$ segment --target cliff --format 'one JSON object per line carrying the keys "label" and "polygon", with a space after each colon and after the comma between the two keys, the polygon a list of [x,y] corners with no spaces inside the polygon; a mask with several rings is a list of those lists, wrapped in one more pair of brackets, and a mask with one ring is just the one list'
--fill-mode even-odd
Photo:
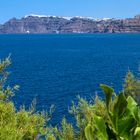
{"label": "cliff", "polygon": [[28,15],[30,16],[26,16],[20,19],[13,18],[8,21],[2,25],[0,25],[0,33],[139,33],[140,31],[140,15],[135,16],[134,18],[120,19],[97,19],[81,17],[64,17],[50,16],[46,16]]}

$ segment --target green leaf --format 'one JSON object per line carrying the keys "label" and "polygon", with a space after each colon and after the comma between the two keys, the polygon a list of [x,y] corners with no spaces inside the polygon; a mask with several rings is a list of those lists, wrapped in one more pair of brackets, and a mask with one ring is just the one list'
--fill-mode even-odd
{"label": "green leaf", "polygon": [[140,127],[136,127],[134,134],[135,135],[140,135]]}
{"label": "green leaf", "polygon": [[137,104],[134,99],[130,96],[128,96],[127,101],[128,105],[127,103],[127,108],[129,112],[129,114],[133,116],[135,118],[136,117],[135,114],[138,110],[137,109]]}
{"label": "green leaf", "polygon": [[137,105],[137,104],[134,99],[130,96],[128,96],[127,101],[128,103],[127,107],[130,109],[132,109],[132,107],[136,107]]}
{"label": "green leaf", "polygon": [[98,138],[101,138],[99,139],[103,140],[101,139],[108,140],[108,134],[107,136],[106,126],[104,121],[103,118],[96,115],[94,115],[94,122],[93,126],[94,124],[97,130],[97,134]]}
{"label": "green leaf", "polygon": [[109,86],[104,84],[100,84],[101,89],[104,91],[106,98],[106,105],[108,110],[109,110],[109,106],[111,102],[112,98],[112,95],[114,91],[113,88],[109,87]]}
{"label": "green leaf", "polygon": [[118,126],[117,124],[118,128],[118,134],[121,136],[127,138],[125,137],[129,138],[131,131],[136,125],[136,123],[135,119],[129,116],[125,116],[127,117],[123,117],[123,118],[118,120]]}
{"label": "green leaf", "polygon": [[94,138],[91,124],[88,124],[85,129],[85,135],[87,140],[94,140]]}
{"label": "green leaf", "polygon": [[113,112],[115,116],[115,117],[119,117],[122,116],[126,109],[127,105],[127,101],[125,95],[124,97],[124,93],[120,93],[118,96],[117,102],[115,103],[114,107]]}

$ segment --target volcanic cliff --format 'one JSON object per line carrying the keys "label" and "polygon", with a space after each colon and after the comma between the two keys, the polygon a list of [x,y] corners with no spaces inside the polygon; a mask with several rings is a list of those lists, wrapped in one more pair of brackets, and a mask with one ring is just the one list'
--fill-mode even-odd
{"label": "volcanic cliff", "polygon": [[140,31],[140,15],[138,15],[132,18],[122,19],[107,19],[109,18],[103,19],[97,19],[85,17],[64,17],[50,16],[46,16],[28,15],[30,16],[26,16],[20,19],[13,18],[3,24],[0,24],[0,33],[139,33]]}

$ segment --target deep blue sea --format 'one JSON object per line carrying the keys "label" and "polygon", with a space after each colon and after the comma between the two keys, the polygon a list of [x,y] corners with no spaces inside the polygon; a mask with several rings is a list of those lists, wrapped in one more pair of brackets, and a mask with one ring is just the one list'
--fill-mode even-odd
{"label": "deep blue sea", "polygon": [[64,115],[69,119],[68,111],[68,107],[70,107],[72,100],[76,101],[76,96],[79,95],[84,98],[91,99],[97,92],[101,97],[102,94],[99,88],[99,84],[102,83],[108,84],[115,88],[116,92],[117,91],[121,90],[126,72],[130,69],[131,70],[138,75],[138,70],[140,62],[140,34],[65,34],[57,35],[49,34],[32,35],[29,34],[25,35],[0,35],[0,58],[4,58],[10,54],[11,54],[12,64],[9,69],[11,73],[8,82],[11,86],[16,84],[20,85],[20,90],[18,91],[13,99],[18,109],[19,105],[25,104],[27,108],[35,97],[37,101],[37,110],[48,109],[53,103],[55,106],[55,111],[53,115],[53,123],[57,124]]}

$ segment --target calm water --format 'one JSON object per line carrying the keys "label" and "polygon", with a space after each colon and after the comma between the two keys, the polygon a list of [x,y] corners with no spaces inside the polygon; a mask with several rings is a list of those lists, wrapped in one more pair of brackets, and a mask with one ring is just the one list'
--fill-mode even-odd
{"label": "calm water", "polygon": [[20,84],[20,90],[14,98],[15,103],[18,108],[20,104],[25,104],[28,108],[28,106],[35,97],[37,100],[37,110],[48,109],[51,104],[55,105],[56,110],[53,116],[54,117],[53,122],[57,123],[64,114],[69,119],[68,108],[71,104],[71,100],[75,100],[77,95],[79,95],[88,99],[95,95],[97,91],[100,93],[99,84],[104,83],[108,84],[112,86],[117,90],[121,90],[124,77],[129,67],[134,73],[138,73],[138,68],[140,61],[140,34],[108,34],[72,35],[68,35],[0,35],[0,58],[5,58],[10,52],[12,55],[12,64],[10,68],[11,74],[8,81],[9,85]]}

